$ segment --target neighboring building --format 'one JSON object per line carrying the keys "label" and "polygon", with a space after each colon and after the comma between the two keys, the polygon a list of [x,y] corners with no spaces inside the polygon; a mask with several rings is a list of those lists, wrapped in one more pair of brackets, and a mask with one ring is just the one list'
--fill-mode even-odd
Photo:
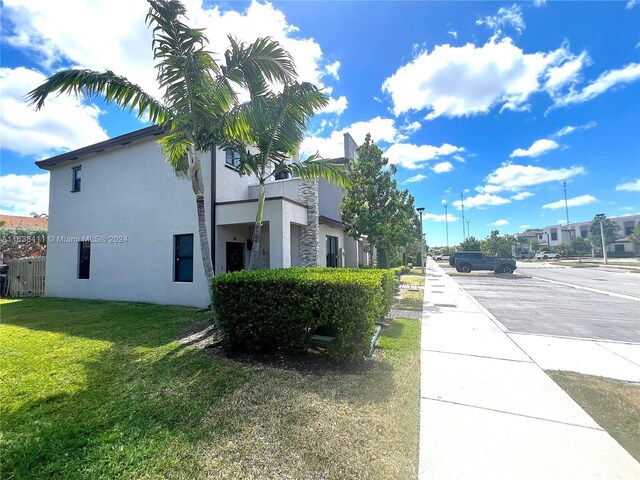
{"label": "neighboring building", "polygon": [[[168,304],[204,306],[209,305],[209,292],[201,259],[195,198],[189,181],[179,180],[165,161],[157,141],[164,133],[156,127],[149,127],[107,141],[41,161],[36,165],[51,172],[46,296],[118,300]],[[323,180],[305,181],[298,178],[285,178],[267,183],[264,219],[260,249],[260,268],[271,268],[299,266],[339,266],[356,267],[370,262],[361,243],[343,233],[338,207],[344,192]],[[201,171],[205,186],[205,205],[211,252],[216,274],[246,268],[248,264],[258,196],[257,178],[239,175],[236,170],[237,158],[233,154],[216,148],[206,154]],[[352,156],[356,146],[351,137],[345,133],[345,160]]]}
{"label": "neighboring building", "polygon": [[[12,229],[17,228],[25,228],[48,229],[48,220],[47,218],[20,216],[0,214],[0,228]],[[22,258],[22,256],[37,256],[42,255],[45,250],[44,244],[36,246],[35,242],[32,246],[23,245],[29,247],[21,251],[22,255],[15,256],[15,258]],[[3,250],[0,253],[0,264],[4,264],[11,260],[16,253],[15,251]]]}
{"label": "neighboring building", "polygon": [[[576,237],[588,238],[589,234],[589,230],[593,220],[574,223],[563,225],[554,225],[545,227],[540,230],[532,230],[519,235],[522,237],[532,236],[536,235],[540,243],[540,250],[549,250],[564,242],[569,243]],[[633,245],[629,239],[629,236],[640,222],[640,215],[628,215],[617,217],[609,217],[609,219],[620,227],[620,237],[614,242],[607,246],[607,251],[611,253],[617,253],[622,255],[634,253]]]}

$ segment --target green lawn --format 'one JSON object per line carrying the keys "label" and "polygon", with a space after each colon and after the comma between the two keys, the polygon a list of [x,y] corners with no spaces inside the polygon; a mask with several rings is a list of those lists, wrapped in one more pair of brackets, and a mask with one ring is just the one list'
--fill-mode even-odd
{"label": "green lawn", "polygon": [[561,371],[548,371],[551,378],[557,383],[602,427],[626,449],[636,460],[640,461],[640,385],[606,378]]}
{"label": "green lawn", "polygon": [[258,363],[240,363],[174,340],[208,321],[208,316],[187,308],[119,303],[36,298],[2,302],[0,334],[0,456],[3,479],[42,478],[104,479],[119,478],[229,478],[407,479],[416,477],[419,406],[419,320],[397,320],[381,334],[378,353],[358,368],[311,371],[275,368]]}

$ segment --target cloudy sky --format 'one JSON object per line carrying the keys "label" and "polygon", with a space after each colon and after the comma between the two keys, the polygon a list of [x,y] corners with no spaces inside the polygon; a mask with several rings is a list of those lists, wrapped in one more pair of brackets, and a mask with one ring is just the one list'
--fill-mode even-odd
{"label": "cloudy sky", "polygon": [[[445,244],[444,202],[448,203],[449,241],[454,245],[463,237],[459,195],[464,194],[465,217],[472,235],[482,238],[495,228],[506,234],[565,220],[563,185],[566,181],[570,221],[587,220],[601,212],[614,216],[640,212],[640,1],[572,2],[338,2],[289,1],[269,3],[234,1],[186,0],[191,25],[206,28],[213,52],[225,51],[228,32],[245,41],[268,35],[280,41],[294,56],[301,79],[314,82],[331,95],[330,105],[312,120],[302,149],[307,153],[320,152],[324,157],[340,156],[343,132],[349,132],[360,143],[368,131],[398,169],[397,180],[416,197],[416,205],[426,207],[424,225],[429,245]],[[24,104],[22,96],[59,69],[75,66],[121,73],[151,92],[156,92],[150,35],[143,21],[148,7],[143,0],[3,0],[0,83],[1,144],[0,209],[3,213],[25,214],[48,211],[48,174],[35,167],[34,161],[145,127],[143,123],[96,100],[64,97],[52,98],[43,111],[34,112]]]}

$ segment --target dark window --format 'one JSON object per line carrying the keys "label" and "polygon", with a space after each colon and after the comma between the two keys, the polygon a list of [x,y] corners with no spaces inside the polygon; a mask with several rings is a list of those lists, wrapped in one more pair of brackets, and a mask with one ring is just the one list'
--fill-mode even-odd
{"label": "dark window", "polygon": [[621,253],[625,252],[625,248],[624,245],[620,244],[615,244],[614,247],[616,253]]}
{"label": "dark window", "polygon": [[277,171],[274,176],[275,180],[283,180],[288,178],[289,176],[288,172],[286,171]]}
{"label": "dark window", "polygon": [[557,231],[552,231],[551,234],[551,239],[552,241],[556,241],[558,238]]}
{"label": "dark window", "polygon": [[326,236],[326,267],[338,267],[338,237],[330,236]]}
{"label": "dark window", "polygon": [[90,279],[90,265],[91,243],[88,241],[80,241],[79,244],[78,276],[79,279]]}
{"label": "dark window", "polygon": [[582,238],[586,238],[588,235],[588,230],[586,229],[581,229],[581,236]]}
{"label": "dark window", "polygon": [[74,167],[72,170],[72,192],[77,192],[81,190],[81,166],[77,166],[79,167]]}
{"label": "dark window", "polygon": [[626,222],[625,221],[624,228],[625,235],[630,235],[632,234],[634,230],[634,226],[633,222],[628,223]]}
{"label": "dark window", "polygon": [[193,234],[174,235],[174,282],[193,282]]}
{"label": "dark window", "polygon": [[227,150],[226,153],[225,163],[230,166],[231,166],[235,168],[239,166],[240,162],[240,156],[239,152],[231,150]]}

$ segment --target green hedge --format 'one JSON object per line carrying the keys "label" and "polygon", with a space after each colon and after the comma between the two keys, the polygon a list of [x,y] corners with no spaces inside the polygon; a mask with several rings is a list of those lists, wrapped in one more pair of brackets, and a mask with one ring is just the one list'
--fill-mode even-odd
{"label": "green hedge", "polygon": [[292,353],[305,351],[316,329],[322,328],[324,333],[335,337],[328,348],[329,355],[336,360],[356,360],[364,357],[369,351],[371,337],[377,321],[387,313],[392,304],[395,285],[394,275],[391,271],[325,268],[294,268],[284,269],[234,272],[216,276],[212,282],[212,295],[214,314],[224,333],[226,342],[232,347],[252,351],[268,351],[279,350]]}

